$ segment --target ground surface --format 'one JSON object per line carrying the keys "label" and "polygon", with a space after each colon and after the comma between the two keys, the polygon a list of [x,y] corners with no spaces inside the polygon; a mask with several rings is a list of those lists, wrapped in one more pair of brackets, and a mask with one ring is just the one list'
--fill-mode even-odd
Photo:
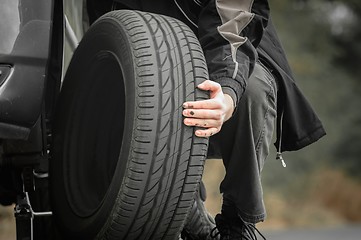
{"label": "ground surface", "polygon": [[361,240],[361,225],[356,225],[354,226],[340,226],[333,228],[318,229],[314,229],[280,230],[267,231],[263,232],[268,240]]}
{"label": "ground surface", "polygon": [[[357,225],[351,225],[344,221],[339,216],[332,214],[326,214],[319,210],[319,206],[309,208],[303,208],[297,216],[291,217],[288,213],[288,208],[283,209],[287,204],[277,198],[270,198],[267,200],[269,216],[265,222],[258,225],[258,227],[268,240],[357,240],[361,240],[361,224]],[[204,177],[204,182],[206,183],[208,196],[206,204],[208,211],[213,215],[217,214],[220,210],[221,201],[222,202],[218,187],[220,182],[224,176],[224,169],[220,160],[211,160],[207,162]],[[0,205],[0,240],[15,240],[15,223],[13,215],[13,206],[5,208]]]}

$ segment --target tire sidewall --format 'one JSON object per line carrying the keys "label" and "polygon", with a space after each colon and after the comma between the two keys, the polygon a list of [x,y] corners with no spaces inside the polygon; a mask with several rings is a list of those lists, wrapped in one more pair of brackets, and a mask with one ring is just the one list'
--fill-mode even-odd
{"label": "tire sidewall", "polygon": [[[56,112],[55,123],[53,131],[52,164],[50,164],[51,180],[51,195],[54,209],[59,211],[54,213],[57,225],[62,231],[60,232],[66,232],[73,237],[77,236],[86,239],[95,237],[109,217],[122,184],[124,174],[131,147],[132,131],[134,123],[135,107],[135,77],[131,51],[125,38],[126,33],[117,28],[111,20],[108,21],[103,19],[103,21],[95,23],[92,27],[85,35],[81,43],[75,52],[66,75]],[[87,218],[81,218],[74,213],[67,197],[67,193],[65,184],[59,181],[65,174],[61,159],[65,157],[63,151],[65,147],[64,142],[67,133],[66,124],[61,123],[70,119],[66,116],[67,110],[77,96],[77,91],[82,91],[82,85],[87,84],[87,80],[79,78],[68,81],[74,71],[78,71],[79,66],[89,64],[88,60],[102,53],[112,54],[118,61],[123,73],[126,104],[124,120],[124,127],[123,138],[119,158],[113,178],[105,197],[96,212]]]}

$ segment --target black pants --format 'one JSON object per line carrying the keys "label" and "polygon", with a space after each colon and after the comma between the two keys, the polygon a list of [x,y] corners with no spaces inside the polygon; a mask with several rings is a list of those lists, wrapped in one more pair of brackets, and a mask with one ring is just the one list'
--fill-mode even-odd
{"label": "black pants", "polygon": [[223,195],[223,203],[230,207],[234,207],[245,221],[256,223],[264,220],[266,214],[263,199],[263,194],[261,180],[261,172],[264,165],[264,162],[268,155],[274,129],[276,114],[277,85],[275,79],[264,66],[258,63],[253,73],[250,78],[244,95],[238,105],[237,109],[232,118],[223,125],[221,131],[210,139],[211,151],[220,152],[226,170],[226,174],[220,186],[220,190]]}

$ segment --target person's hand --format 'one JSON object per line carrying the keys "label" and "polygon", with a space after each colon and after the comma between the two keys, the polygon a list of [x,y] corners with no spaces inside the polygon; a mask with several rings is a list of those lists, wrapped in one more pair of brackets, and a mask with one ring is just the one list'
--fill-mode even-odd
{"label": "person's hand", "polygon": [[199,137],[208,137],[213,135],[219,132],[224,122],[228,120],[232,116],[234,109],[234,104],[232,98],[228,95],[223,93],[220,84],[210,80],[207,80],[202,83],[198,85],[198,88],[203,90],[210,91],[210,99],[206,100],[185,102],[183,105],[184,109],[182,114],[185,115],[184,124],[188,126],[196,126],[204,128],[196,130],[195,134]]}

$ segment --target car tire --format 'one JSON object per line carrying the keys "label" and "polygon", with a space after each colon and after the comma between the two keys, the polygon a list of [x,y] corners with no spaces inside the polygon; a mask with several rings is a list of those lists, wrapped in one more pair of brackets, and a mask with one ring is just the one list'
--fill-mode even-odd
{"label": "car tire", "polygon": [[193,128],[183,125],[182,104],[186,101],[203,100],[209,98],[207,93],[197,89],[197,85],[208,78],[207,68],[201,48],[196,37],[186,25],[175,19],[161,15],[127,10],[118,10],[106,14],[96,21],[86,33],[75,52],[66,74],[58,101],[52,133],[53,137],[50,166],[50,182],[51,202],[57,229],[67,239],[170,239],[177,239],[181,231],[200,181],[207,152],[208,139],[195,137]]}

